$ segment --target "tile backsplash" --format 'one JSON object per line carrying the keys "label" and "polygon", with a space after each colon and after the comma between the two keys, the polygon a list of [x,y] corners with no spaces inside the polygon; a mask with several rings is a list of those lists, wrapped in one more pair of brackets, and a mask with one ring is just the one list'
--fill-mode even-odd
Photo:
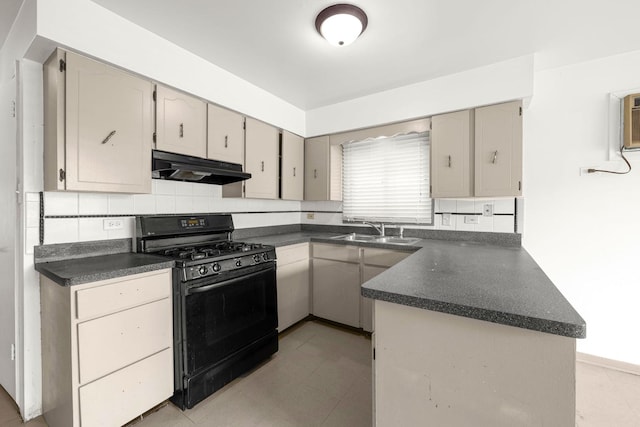
{"label": "tile backsplash", "polygon": [[[232,213],[236,229],[294,224],[342,225],[342,201],[299,201],[223,198],[221,186],[173,181],[152,180],[152,194],[126,194],[47,192],[43,193],[44,219],[44,244],[127,238],[135,235],[135,215],[209,213]],[[443,230],[514,233],[516,219],[515,198],[498,199],[434,199],[434,225],[407,227]],[[26,229],[27,249],[39,244],[40,194],[29,192],[26,196]],[[123,221],[123,228],[107,231],[103,220],[114,217]],[[492,205],[493,214],[489,216],[482,215],[486,204]]]}
{"label": "tile backsplash", "polygon": [[[434,223],[430,225],[413,226],[409,225],[405,228],[414,228],[459,231],[514,233],[516,220],[515,198],[486,199],[434,199],[433,209],[434,213]],[[337,201],[331,202],[321,202],[303,201],[301,205],[301,220],[303,224],[317,224],[342,225],[342,202]],[[490,216],[483,216],[483,209],[486,204],[491,205],[493,212]],[[465,217],[473,217],[478,224],[465,222]],[[449,226],[442,221],[445,215],[449,217]]]}
{"label": "tile backsplash", "polygon": [[[132,237],[135,233],[135,215],[208,213],[232,213],[236,229],[277,225],[300,224],[300,201],[294,201],[222,198],[222,187],[214,185],[160,180],[152,180],[152,194],[118,194],[96,193],[44,192],[44,244],[65,243],[80,241],[101,240]],[[27,203],[26,210],[28,225],[34,223],[34,229],[27,228],[27,238],[31,237],[28,243],[30,248],[39,241],[39,193],[30,193],[26,195],[35,201]],[[123,227],[115,230],[105,230],[104,219],[115,217],[123,221]]]}

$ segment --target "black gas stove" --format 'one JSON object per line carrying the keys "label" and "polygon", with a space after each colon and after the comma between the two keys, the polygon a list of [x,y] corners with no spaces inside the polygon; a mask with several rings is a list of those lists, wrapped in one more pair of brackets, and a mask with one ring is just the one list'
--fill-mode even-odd
{"label": "black gas stove", "polygon": [[182,269],[182,280],[186,281],[211,276],[265,263],[275,262],[275,247],[256,243],[244,243],[230,240],[233,229],[232,219],[230,215],[203,215],[194,217],[172,216],[164,216],[138,217],[136,223],[137,245],[137,252],[151,253],[166,256],[176,260],[176,266]]}
{"label": "black gas stove", "polygon": [[190,408],[235,378],[278,351],[276,276],[276,257],[274,247],[262,244],[237,242],[230,239],[234,229],[231,215],[208,215],[193,216],[145,216],[136,218],[136,251],[164,256],[175,260],[173,287],[174,325],[174,372],[175,390],[172,401],[182,409]]}
{"label": "black gas stove", "polygon": [[195,247],[194,246],[180,247],[163,250],[159,254],[176,259],[176,265],[182,269],[182,280],[186,281],[228,272],[263,263],[275,261],[275,249],[271,246],[261,244],[230,241],[218,241],[208,245]]}

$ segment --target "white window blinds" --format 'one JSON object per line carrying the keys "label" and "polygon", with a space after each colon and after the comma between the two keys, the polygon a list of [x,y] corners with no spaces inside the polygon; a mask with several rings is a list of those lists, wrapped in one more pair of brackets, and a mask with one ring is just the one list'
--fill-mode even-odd
{"label": "white window blinds", "polygon": [[432,211],[429,190],[429,132],[388,137],[383,137],[347,143],[343,143],[343,220],[348,221],[372,221],[400,223],[432,224]]}

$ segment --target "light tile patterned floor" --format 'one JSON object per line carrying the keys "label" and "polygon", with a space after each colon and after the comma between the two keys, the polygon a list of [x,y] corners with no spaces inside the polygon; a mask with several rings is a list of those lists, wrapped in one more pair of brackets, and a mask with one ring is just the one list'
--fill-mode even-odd
{"label": "light tile patterned floor", "polygon": [[[281,336],[279,353],[244,377],[236,380],[191,410],[183,412],[169,404],[135,423],[135,427],[237,426],[242,427],[264,426],[291,427],[323,426],[330,427],[354,427],[371,425],[371,377],[370,340],[363,336],[319,322],[313,321],[297,325]],[[640,377],[583,363],[577,363],[577,406],[576,427],[640,427]],[[22,426],[16,407],[0,387],[0,427]],[[46,422],[41,417],[26,424],[30,427],[46,427]]]}

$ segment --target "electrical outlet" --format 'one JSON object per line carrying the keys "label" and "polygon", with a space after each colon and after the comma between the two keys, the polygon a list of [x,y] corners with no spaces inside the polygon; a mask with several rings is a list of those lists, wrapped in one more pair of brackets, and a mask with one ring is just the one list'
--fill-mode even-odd
{"label": "electrical outlet", "polygon": [[313,213],[307,213],[307,219],[312,220],[315,218],[315,214]]}
{"label": "electrical outlet", "polygon": [[103,230],[115,230],[122,229],[124,225],[124,221],[121,219],[117,219],[112,218],[108,219],[104,219],[103,222]]}
{"label": "electrical outlet", "polygon": [[451,226],[451,214],[449,213],[443,213],[442,216],[442,226]]}
{"label": "electrical outlet", "polygon": [[494,206],[493,204],[484,204],[483,209],[483,216],[493,216]]}
{"label": "electrical outlet", "polygon": [[478,224],[479,222],[479,216],[475,215],[466,215],[465,214],[464,219],[465,224]]}

